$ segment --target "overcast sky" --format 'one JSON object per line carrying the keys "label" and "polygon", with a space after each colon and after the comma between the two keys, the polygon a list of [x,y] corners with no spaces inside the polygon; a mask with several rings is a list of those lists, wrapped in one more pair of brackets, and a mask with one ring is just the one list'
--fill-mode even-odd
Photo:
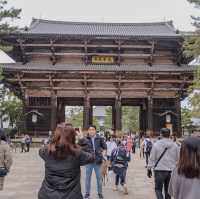
{"label": "overcast sky", "polygon": [[21,19],[16,22],[18,25],[23,26],[29,25],[32,17],[46,19],[58,20],[67,21],[86,21],[109,22],[149,22],[160,21],[173,20],[176,28],[180,30],[190,31],[194,29],[191,23],[192,21],[190,15],[200,15],[200,11],[194,8],[194,6],[188,3],[187,0],[9,0],[9,4],[18,8],[22,8],[22,12]]}

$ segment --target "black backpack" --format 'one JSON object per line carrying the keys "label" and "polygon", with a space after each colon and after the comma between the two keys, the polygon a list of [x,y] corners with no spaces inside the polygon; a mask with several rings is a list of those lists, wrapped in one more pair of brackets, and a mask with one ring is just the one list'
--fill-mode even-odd
{"label": "black backpack", "polygon": [[150,153],[152,149],[153,144],[152,143],[151,141],[147,140],[146,147],[146,152]]}
{"label": "black backpack", "polygon": [[115,159],[115,163],[120,164],[124,164],[127,160],[127,153],[125,148],[121,147],[120,147],[116,150]]}

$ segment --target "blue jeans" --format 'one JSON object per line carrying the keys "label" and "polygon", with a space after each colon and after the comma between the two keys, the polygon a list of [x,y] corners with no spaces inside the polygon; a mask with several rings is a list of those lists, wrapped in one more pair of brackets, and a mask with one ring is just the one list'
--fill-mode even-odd
{"label": "blue jeans", "polygon": [[97,185],[97,190],[98,194],[102,194],[102,182],[101,169],[101,165],[93,163],[94,164],[90,164],[86,165],[86,169],[85,184],[85,192],[88,194],[90,194],[91,186],[91,179],[93,168],[94,170],[96,175]]}

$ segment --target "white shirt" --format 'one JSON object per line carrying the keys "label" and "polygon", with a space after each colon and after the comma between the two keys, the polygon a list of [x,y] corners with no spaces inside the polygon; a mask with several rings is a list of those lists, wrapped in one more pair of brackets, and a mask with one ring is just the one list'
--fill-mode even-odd
{"label": "white shirt", "polygon": [[113,141],[108,141],[106,142],[107,148],[107,156],[111,156],[112,151],[116,148],[117,148],[117,144]]}

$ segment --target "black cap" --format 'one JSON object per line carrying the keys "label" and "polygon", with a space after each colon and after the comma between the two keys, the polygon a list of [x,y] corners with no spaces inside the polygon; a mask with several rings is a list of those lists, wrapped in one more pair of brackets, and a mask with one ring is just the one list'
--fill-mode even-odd
{"label": "black cap", "polygon": [[167,137],[165,136],[170,136],[170,129],[166,128],[162,128],[160,131],[160,133],[161,135]]}

